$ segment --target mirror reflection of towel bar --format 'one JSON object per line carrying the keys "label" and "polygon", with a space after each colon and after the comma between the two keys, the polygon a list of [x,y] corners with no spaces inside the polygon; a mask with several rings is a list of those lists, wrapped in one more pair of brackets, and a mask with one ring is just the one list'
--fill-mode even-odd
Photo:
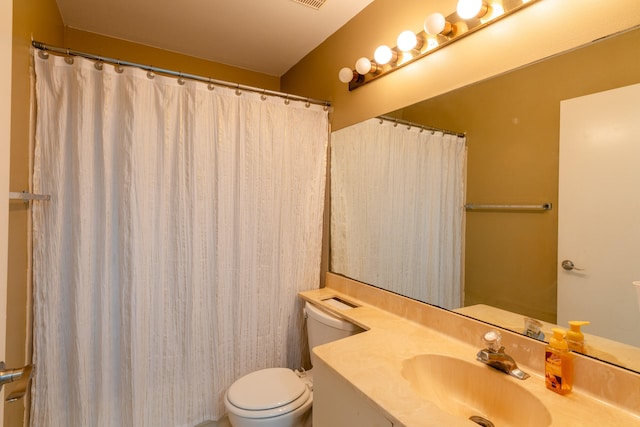
{"label": "mirror reflection of towel bar", "polygon": [[468,210],[512,210],[529,211],[533,210],[536,211],[540,210],[544,211],[552,209],[552,203],[545,203],[537,205],[510,205],[488,204],[466,204],[464,207]]}

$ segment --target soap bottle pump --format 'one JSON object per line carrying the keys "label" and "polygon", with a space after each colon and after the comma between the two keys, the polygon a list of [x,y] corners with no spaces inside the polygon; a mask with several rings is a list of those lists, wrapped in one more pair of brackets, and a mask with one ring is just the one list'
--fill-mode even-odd
{"label": "soap bottle pump", "polygon": [[567,331],[566,338],[569,350],[578,351],[576,352],[585,353],[585,346],[584,335],[581,331],[581,326],[590,324],[590,321],[569,321],[570,329]]}
{"label": "soap bottle pump", "polygon": [[568,345],[564,338],[565,334],[565,330],[558,328],[553,328],[553,335],[545,349],[545,383],[547,388],[562,395],[567,394],[572,391],[573,375],[573,356],[568,350]]}

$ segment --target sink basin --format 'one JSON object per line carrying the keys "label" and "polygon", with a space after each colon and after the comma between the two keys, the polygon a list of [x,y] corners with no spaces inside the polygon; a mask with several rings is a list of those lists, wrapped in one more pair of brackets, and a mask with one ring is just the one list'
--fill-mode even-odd
{"label": "sink basin", "polygon": [[463,418],[482,417],[476,423],[482,425],[482,418],[491,422],[496,426],[543,427],[551,425],[551,414],[537,397],[519,384],[517,379],[511,377],[490,367],[447,356],[434,354],[425,354],[404,360],[402,368],[402,376],[409,382],[416,393],[451,415]]}

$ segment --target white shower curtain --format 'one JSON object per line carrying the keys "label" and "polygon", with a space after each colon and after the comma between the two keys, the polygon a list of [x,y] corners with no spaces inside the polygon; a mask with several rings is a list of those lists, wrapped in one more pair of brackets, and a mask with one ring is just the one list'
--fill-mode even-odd
{"label": "white shower curtain", "polygon": [[101,71],[90,61],[75,57],[72,65],[57,55],[44,60],[35,54],[37,109],[34,192],[51,195],[51,201],[34,205],[34,363],[38,371],[33,382],[31,424],[37,426],[191,426],[220,417],[225,411],[221,400],[227,387],[240,376],[254,370],[273,366],[301,367],[302,314],[297,292],[319,286],[328,123],[324,108],[260,95],[218,87],[211,91],[206,84],[148,74],[140,69],[126,68],[121,72],[106,64]]}
{"label": "white shower curtain", "polygon": [[410,127],[376,119],[372,119],[332,133],[331,146],[331,270],[370,284],[423,301],[451,309],[460,307],[462,302],[462,268],[466,159],[465,138],[439,132],[423,131],[417,127]]}

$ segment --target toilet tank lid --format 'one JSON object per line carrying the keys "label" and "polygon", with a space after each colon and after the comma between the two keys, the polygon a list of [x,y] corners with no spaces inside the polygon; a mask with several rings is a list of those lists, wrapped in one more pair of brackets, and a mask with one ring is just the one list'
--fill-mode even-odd
{"label": "toilet tank lid", "polygon": [[337,317],[306,301],[305,304],[305,310],[309,316],[313,318],[319,322],[337,329],[348,331],[354,331],[360,329],[358,326],[346,320]]}
{"label": "toilet tank lid", "polygon": [[227,398],[234,406],[248,410],[257,410],[255,411],[277,408],[288,404],[300,397],[306,391],[306,386],[300,379],[291,369],[283,368],[268,368],[250,373],[240,378],[230,386],[227,392]]}

